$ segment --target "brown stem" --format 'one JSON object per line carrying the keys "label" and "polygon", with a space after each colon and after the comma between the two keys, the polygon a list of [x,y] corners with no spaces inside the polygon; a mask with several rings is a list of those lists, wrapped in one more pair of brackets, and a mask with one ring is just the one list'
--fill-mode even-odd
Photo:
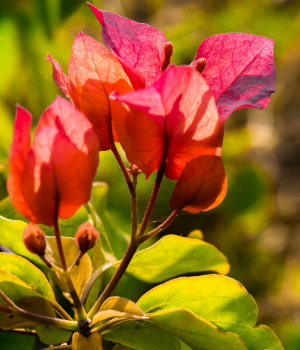
{"label": "brown stem", "polygon": [[129,174],[125,165],[114,143],[113,144],[111,148],[111,149],[119,165],[127,183],[130,193],[134,193],[135,191],[135,189]]}
{"label": "brown stem", "polygon": [[[143,236],[146,230],[149,223],[150,218],[157,198],[160,187],[163,177],[165,169],[166,155],[166,151],[165,150],[164,154],[162,161],[158,170],[157,175],[155,182],[149,202],[140,228],[138,234],[139,237]],[[167,146],[165,149],[166,150]]]}
{"label": "brown stem", "polygon": [[139,245],[139,242],[134,241],[136,240],[131,239],[131,240],[128,247],[126,252],[120,264],[112,278],[101,295],[96,302],[93,307],[88,314],[88,318],[92,319],[94,315],[98,312],[104,301],[109,297],[116,287],[127,268],[137,249]]}
{"label": "brown stem", "polygon": [[62,269],[66,272],[68,269],[67,263],[63,248],[60,231],[58,220],[58,219],[57,215],[54,221],[54,231],[56,239],[57,246],[60,260]]}
{"label": "brown stem", "polygon": [[79,330],[77,323],[78,322],[72,321],[62,320],[60,319],[49,317],[38,315],[31,313],[20,308],[1,290],[0,291],[0,298],[9,306],[10,306],[14,315],[18,315],[25,318],[38,323],[41,325],[52,326],[77,331]]}
{"label": "brown stem", "polygon": [[0,305],[0,312],[4,313],[5,314],[12,314],[12,310],[2,305]]}
{"label": "brown stem", "polygon": [[176,217],[182,209],[175,209],[171,214],[163,223],[153,230],[151,231],[147,234],[142,237],[141,238],[141,243],[142,243],[151,238],[169,226],[171,223]]}
{"label": "brown stem", "polygon": [[64,272],[63,276],[66,282],[71,296],[74,302],[75,307],[78,315],[78,320],[83,320],[87,319],[85,311],[77,293],[74,284],[70,275],[68,271],[68,267],[66,259],[63,248],[60,231],[58,220],[57,215],[54,221],[54,230],[59,254],[62,268]]}

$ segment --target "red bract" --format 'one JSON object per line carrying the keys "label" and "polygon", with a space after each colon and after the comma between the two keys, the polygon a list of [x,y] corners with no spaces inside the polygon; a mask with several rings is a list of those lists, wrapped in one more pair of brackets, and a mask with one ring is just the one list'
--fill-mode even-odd
{"label": "red bract", "polygon": [[[82,111],[91,122],[98,136],[101,150],[107,150],[111,148],[113,141],[113,124],[112,119],[114,115],[118,115],[123,112],[118,110],[118,106],[114,102],[109,100],[108,96],[113,91],[117,91],[121,94],[132,90],[132,86],[119,61],[116,56],[111,53],[102,45],[92,38],[80,32],[74,41],[72,52],[68,67],[69,76],[65,75],[57,61],[53,60],[49,54],[46,58],[53,64],[53,76],[55,81],[63,92],[73,103],[78,109]],[[114,138],[116,141],[116,134]]]}
{"label": "red bract", "polygon": [[188,162],[176,184],[170,203],[170,207],[175,210],[180,209],[193,213],[197,213],[209,210],[219,205],[223,200],[226,194],[227,188],[227,181],[225,171],[220,157],[216,156],[208,156],[201,156]]}
{"label": "red bract", "polygon": [[94,5],[89,4],[94,13],[102,26],[102,39],[106,46],[120,58],[126,72],[132,81],[134,87],[139,88],[152,85],[160,74],[164,55],[164,47],[167,41],[163,33],[151,26],[146,24],[142,24],[106,11],[100,11]]}
{"label": "red bract", "polygon": [[187,161],[204,154],[219,155],[222,136],[220,128],[218,114],[212,93],[200,73],[188,66],[180,66],[166,70],[156,82],[151,87],[122,95],[115,93],[110,97],[121,102],[126,103],[127,115],[123,114],[120,118],[116,119],[116,129],[122,146],[130,163],[135,164],[148,176],[157,169],[165,161],[165,176],[171,179],[178,179]]}
{"label": "red bract", "polygon": [[[273,49],[274,40],[254,35],[239,33],[231,33],[227,34],[218,34],[208,38],[199,46],[196,57],[191,64],[194,68],[196,60],[203,58],[207,59],[207,66],[202,74],[212,90],[215,97],[221,121],[225,122],[228,116],[235,110],[248,107],[263,108],[268,104],[270,95],[274,91],[275,70]],[[141,24],[120,16],[105,11],[101,11],[90,5],[102,26],[102,37],[104,42],[120,59],[126,67],[126,72],[132,81],[134,88],[142,87],[141,83],[145,79],[145,86],[149,86],[159,77],[162,66],[164,46],[167,41],[162,33],[149,25]],[[135,87],[135,80],[140,82]]]}
{"label": "red bract", "polygon": [[259,36],[240,33],[228,33],[215,35],[204,40],[199,47],[195,58],[192,65],[200,58],[206,58],[207,64],[203,76],[214,94],[220,117],[223,123],[231,113],[236,110],[242,108],[253,107],[263,109],[269,102],[271,93],[275,91],[274,84],[275,76],[276,72],[274,62],[274,40]]}
{"label": "red bract", "polygon": [[24,109],[18,106],[17,108],[13,139],[10,154],[10,172],[8,180],[8,191],[13,204],[20,213],[34,223],[41,223],[52,226],[56,217],[64,219],[68,218],[74,214],[78,208],[89,200],[92,182],[98,165],[98,157],[99,143],[91,124],[84,115],[64,99],[58,97],[43,114],[37,126],[32,144],[30,146],[30,137],[31,115]]}

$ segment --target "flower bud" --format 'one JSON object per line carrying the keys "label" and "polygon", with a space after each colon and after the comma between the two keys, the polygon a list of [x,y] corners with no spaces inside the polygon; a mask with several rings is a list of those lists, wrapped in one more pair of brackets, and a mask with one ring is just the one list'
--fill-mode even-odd
{"label": "flower bud", "polygon": [[46,244],[46,240],[44,232],[40,229],[40,227],[35,224],[31,222],[26,226],[26,227],[23,233],[23,241],[26,247],[30,252],[39,256],[42,257],[45,255]]}
{"label": "flower bud", "polygon": [[85,253],[94,246],[99,236],[99,234],[96,230],[91,223],[87,222],[81,225],[78,229],[75,236],[76,243],[82,253]]}
{"label": "flower bud", "polygon": [[195,69],[201,74],[202,74],[206,67],[207,63],[206,59],[204,58],[199,58],[195,63]]}

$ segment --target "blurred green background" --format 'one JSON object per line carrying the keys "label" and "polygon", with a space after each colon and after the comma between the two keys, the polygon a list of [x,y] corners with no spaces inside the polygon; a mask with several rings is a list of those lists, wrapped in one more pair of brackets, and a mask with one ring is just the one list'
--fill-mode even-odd
{"label": "blurred green background", "polygon": [[[182,213],[166,232],[185,236],[194,229],[201,229],[206,241],[214,244],[227,256],[232,267],[229,276],[240,281],[257,301],[260,311],[258,323],[268,324],[280,338],[286,350],[300,350],[300,21],[300,0],[90,0],[95,6],[159,28],[174,45],[173,61],[178,64],[188,64],[193,60],[198,46],[206,37],[217,33],[242,32],[275,38],[275,56],[277,69],[276,90],[268,107],[264,111],[251,109],[236,112],[227,120],[224,142],[223,160],[228,176],[229,187],[226,199],[219,207],[209,212],[196,215]],[[101,26],[84,0],[0,0],[0,199],[6,197],[7,159],[12,132],[15,104],[19,103],[32,113],[36,122],[43,111],[60,92],[53,80],[51,64],[45,60],[47,52],[60,62],[66,73],[73,40],[77,33],[82,31],[100,41]],[[128,190],[116,163],[110,152],[103,152],[97,179],[109,183],[108,209],[114,221],[124,230],[129,232],[130,222],[130,211]],[[153,216],[152,227],[163,221],[171,212],[168,202],[175,183],[165,180]],[[138,186],[139,214],[140,222],[150,196],[153,175],[146,183],[141,174]],[[149,286],[126,279],[120,287],[123,294],[137,299]],[[131,292],[134,285],[138,288],[133,296]]]}

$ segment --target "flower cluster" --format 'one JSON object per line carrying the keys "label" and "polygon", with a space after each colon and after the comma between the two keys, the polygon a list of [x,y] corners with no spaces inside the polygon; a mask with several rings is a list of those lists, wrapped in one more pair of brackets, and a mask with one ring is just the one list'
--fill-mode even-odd
{"label": "flower cluster", "polygon": [[52,64],[54,80],[74,105],[58,97],[42,116],[35,132],[33,142],[30,146],[30,114],[21,107],[17,108],[14,134],[10,156],[10,170],[8,189],[12,201],[17,210],[34,223],[41,223],[52,226],[56,218],[67,218],[73,215],[80,206],[89,200],[92,182],[98,165],[98,152],[115,148],[115,141],[120,142],[130,163],[136,166],[148,177],[158,169],[158,183],[164,176],[177,182],[170,203],[171,208],[196,213],[210,209],[220,203],[225,196],[227,183],[221,157],[224,123],[229,115],[235,110],[246,107],[265,108],[274,89],[275,69],[273,61],[273,40],[255,35],[239,33],[219,34],[208,38],[202,42],[192,63],[188,66],[176,66],[170,62],[174,47],[160,31],[146,24],[141,24],[106,11],[101,11],[90,5],[102,27],[102,38],[109,50],[89,36],[80,32],[75,39],[68,68],[68,77],[58,64],[48,53],[47,58]]}

